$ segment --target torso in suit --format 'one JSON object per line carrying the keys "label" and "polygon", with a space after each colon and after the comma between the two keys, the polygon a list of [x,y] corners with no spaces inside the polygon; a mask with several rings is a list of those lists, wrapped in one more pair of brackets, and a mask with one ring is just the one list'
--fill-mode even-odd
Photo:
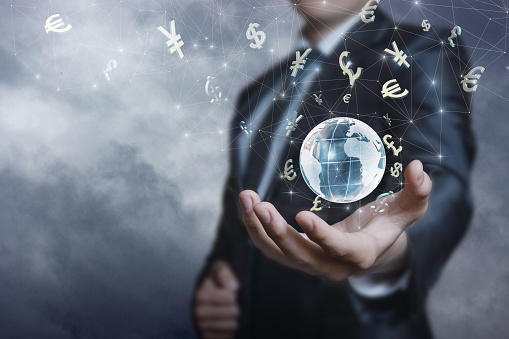
{"label": "torso in suit", "polygon": [[[250,147],[233,147],[231,154],[231,168],[224,195],[222,215],[215,243],[198,282],[202,280],[213,262],[220,259],[228,262],[241,282],[239,300],[242,310],[239,338],[392,338],[431,338],[425,311],[426,294],[437,278],[447,259],[466,231],[471,214],[471,198],[469,188],[469,174],[474,155],[474,148],[469,111],[470,96],[460,88],[460,75],[468,72],[464,50],[447,46],[447,30],[424,33],[420,27],[401,25],[396,29],[388,17],[378,10],[375,22],[370,24],[358,23],[352,27],[330,57],[321,58],[319,76],[312,83],[297,111],[305,117],[291,135],[292,143],[285,146],[284,154],[278,155],[270,190],[264,198],[272,203],[292,226],[301,231],[294,218],[299,211],[311,209],[315,195],[300,177],[290,183],[281,177],[285,161],[291,157],[299,175],[298,162],[300,146],[307,133],[320,122],[333,117],[344,116],[358,119],[370,125],[381,137],[390,133],[404,149],[397,157],[387,148],[387,167],[385,175],[377,189],[361,201],[350,204],[331,204],[316,214],[331,224],[343,219],[359,207],[376,199],[379,194],[401,188],[402,175],[396,179],[387,172],[398,161],[405,167],[413,159],[420,159],[434,183],[427,214],[407,230],[411,254],[410,281],[405,289],[381,298],[371,299],[358,295],[346,281],[336,282],[283,267],[266,259],[251,243],[243,224],[237,196],[244,189],[257,189],[256,181],[245,179],[259,176],[265,161],[252,156],[266,142]],[[294,55],[276,67],[248,88],[240,98],[232,125],[232,141],[246,136],[239,126],[241,121],[253,121],[256,103],[264,96],[276,94],[279,78],[289,76],[291,62],[295,59]],[[343,75],[338,62],[339,54],[348,50],[353,69],[364,67],[361,76],[351,88],[348,76]],[[381,98],[382,84],[396,78],[401,88],[412,92],[403,99]],[[407,54],[410,68],[398,66],[383,49],[392,47],[392,40]],[[319,105],[313,97],[314,93],[322,93],[323,104]],[[268,135],[272,126],[254,126]],[[239,171],[239,161],[249,161],[243,172]],[[346,93],[352,94],[349,105],[342,100]],[[391,126],[381,117],[387,114],[391,117]],[[279,122],[278,117],[274,116],[273,124]]]}

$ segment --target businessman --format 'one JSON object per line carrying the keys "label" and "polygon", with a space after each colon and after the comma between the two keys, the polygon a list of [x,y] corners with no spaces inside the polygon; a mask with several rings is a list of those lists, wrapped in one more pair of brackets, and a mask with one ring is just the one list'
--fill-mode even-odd
{"label": "businessman", "polygon": [[[379,7],[372,22],[363,22],[358,15],[366,1],[350,0],[327,1],[327,6],[312,0],[294,1],[294,6],[307,20],[302,30],[303,44],[296,49],[302,53],[308,48],[312,48],[305,66],[295,78],[289,74],[294,54],[252,84],[240,98],[232,125],[231,167],[223,199],[223,211],[213,248],[198,279],[193,302],[193,315],[198,335],[206,338],[431,338],[425,307],[427,293],[435,282],[448,258],[466,231],[471,215],[469,175],[475,153],[470,123],[469,95],[460,86],[461,76],[468,68],[463,47],[451,48],[447,43],[448,31],[437,29],[424,36],[421,27],[394,24]],[[385,175],[377,189],[359,202],[344,205],[332,204],[313,213],[309,211],[315,197],[303,180],[288,181],[280,177],[286,159],[298,160],[300,144],[309,131],[320,122],[335,116],[351,117],[367,123],[381,136],[389,134],[404,148],[397,156],[387,148],[388,168],[400,161],[405,169],[403,177]],[[363,67],[361,75],[353,84],[341,70],[338,59],[343,51],[348,51],[352,69]],[[382,86],[391,79],[412,93],[404,98],[382,97]],[[383,213],[370,214],[370,206],[380,193],[399,191],[391,196],[390,207]],[[383,52],[395,42],[408,55],[409,67],[399,65]],[[284,129],[295,110],[305,117],[289,138],[285,138]],[[240,121],[248,121],[255,132],[248,138],[239,127]],[[352,95],[349,105],[340,99],[346,94]],[[312,97],[320,92],[323,105]],[[387,113],[393,120],[382,118]]]}

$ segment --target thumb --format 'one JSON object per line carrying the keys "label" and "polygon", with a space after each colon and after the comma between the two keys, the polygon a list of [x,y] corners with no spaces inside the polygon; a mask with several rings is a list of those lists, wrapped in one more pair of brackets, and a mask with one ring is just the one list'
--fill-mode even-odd
{"label": "thumb", "polygon": [[237,290],[239,286],[238,281],[235,275],[229,265],[224,261],[216,261],[213,265],[211,269],[211,274],[212,278],[217,286],[221,288],[232,290]]}
{"label": "thumb", "polygon": [[406,168],[404,175],[405,179],[405,184],[404,188],[401,192],[399,199],[399,205],[405,212],[417,212],[420,218],[426,212],[428,199],[432,188],[432,182],[428,175],[424,172],[422,163],[418,160],[413,160]]}

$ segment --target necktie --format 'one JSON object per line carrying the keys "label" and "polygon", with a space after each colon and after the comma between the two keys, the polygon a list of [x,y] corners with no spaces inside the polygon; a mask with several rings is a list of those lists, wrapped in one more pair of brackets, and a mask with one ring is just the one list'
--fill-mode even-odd
{"label": "necktie", "polygon": [[280,88],[277,93],[278,97],[264,114],[262,122],[252,143],[244,178],[244,189],[251,189],[256,190],[262,200],[269,200],[281,175],[280,167],[284,159],[285,151],[291,139],[291,123],[301,115],[306,119],[304,113],[299,111],[304,95],[308,92],[317,73],[316,67],[319,60],[314,56],[319,54],[312,51],[308,55],[304,69],[299,70],[295,77],[291,76],[291,71],[288,67]]}

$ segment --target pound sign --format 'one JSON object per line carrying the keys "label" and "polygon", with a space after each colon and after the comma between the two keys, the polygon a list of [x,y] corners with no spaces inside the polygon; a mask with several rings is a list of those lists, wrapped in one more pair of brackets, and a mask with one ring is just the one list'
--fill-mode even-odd
{"label": "pound sign", "polygon": [[454,26],[453,30],[451,30],[451,35],[448,39],[449,43],[450,43],[451,47],[455,47],[455,45],[453,41],[454,38],[457,38],[457,36],[461,35],[461,27],[457,26]]}
{"label": "pound sign", "polygon": [[320,196],[318,196],[314,199],[313,204],[314,204],[310,211],[320,211],[324,208],[322,206],[318,206],[321,204]]}
{"label": "pound sign", "polygon": [[349,53],[349,52],[345,51],[343,52],[342,52],[339,58],[339,64],[341,68],[343,71],[343,75],[348,75],[350,80],[350,85],[353,86],[356,79],[358,79],[363,69],[363,68],[358,67],[356,72],[354,75],[354,72],[349,68],[352,64],[349,60],[345,65],[344,59],[348,57]]}
{"label": "pound sign", "polygon": [[392,136],[390,135],[385,135],[383,138],[384,143],[386,144],[388,149],[392,149],[394,155],[397,156],[398,156],[401,151],[402,151],[403,147],[401,145],[396,151],[396,148],[394,146],[394,141],[388,142],[388,139],[392,139]]}

